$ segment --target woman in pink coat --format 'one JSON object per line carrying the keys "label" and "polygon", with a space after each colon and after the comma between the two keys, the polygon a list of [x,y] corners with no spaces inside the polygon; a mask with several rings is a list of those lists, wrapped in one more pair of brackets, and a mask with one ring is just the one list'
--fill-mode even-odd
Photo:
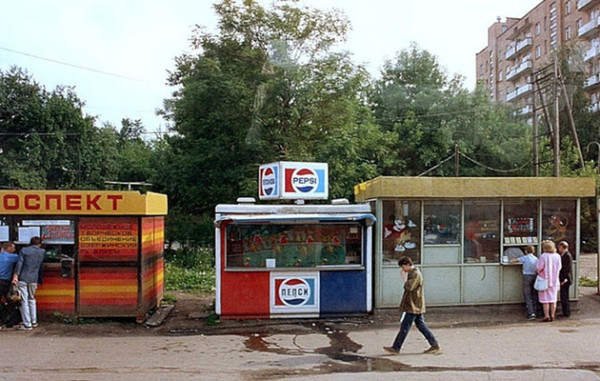
{"label": "woman in pink coat", "polygon": [[561,259],[560,255],[556,253],[556,249],[555,245],[552,241],[546,240],[542,242],[542,254],[538,260],[537,265],[537,274],[548,281],[548,288],[543,291],[538,291],[540,303],[543,305],[544,317],[542,321],[546,322],[550,322],[554,320],[555,316],[557,297],[558,292],[560,288],[559,277],[559,272],[561,268]]}

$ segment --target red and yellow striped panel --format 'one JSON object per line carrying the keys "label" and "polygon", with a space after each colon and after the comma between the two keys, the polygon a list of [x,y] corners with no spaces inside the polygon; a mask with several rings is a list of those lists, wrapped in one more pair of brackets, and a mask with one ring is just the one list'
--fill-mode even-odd
{"label": "red and yellow striped panel", "polygon": [[44,264],[44,282],[38,286],[36,293],[36,299],[38,311],[42,314],[49,314],[55,312],[59,312],[65,314],[73,314],[75,311],[75,281],[74,277],[68,278],[62,278],[61,273],[61,269],[59,264]]}
{"label": "red and yellow striped panel", "polygon": [[138,271],[137,267],[80,267],[79,284],[79,295],[78,314],[81,316],[137,316],[138,298]]}
{"label": "red and yellow striped panel", "polygon": [[142,300],[141,313],[145,313],[150,309],[158,305],[163,295],[164,269],[163,251],[164,245],[164,217],[144,217],[141,222],[142,232],[142,264],[141,268],[142,280]]}
{"label": "red and yellow striped panel", "polygon": [[138,257],[138,219],[134,217],[108,218],[97,218],[81,218],[78,225],[79,241],[79,258],[80,262],[97,261],[111,262],[118,261],[137,261]]}

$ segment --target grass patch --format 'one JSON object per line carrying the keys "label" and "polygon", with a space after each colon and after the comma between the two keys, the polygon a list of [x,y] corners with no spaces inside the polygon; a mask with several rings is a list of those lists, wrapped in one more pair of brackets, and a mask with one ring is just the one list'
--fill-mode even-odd
{"label": "grass patch", "polygon": [[598,282],[597,280],[593,280],[586,277],[580,277],[579,280],[579,286],[582,287],[596,287],[598,286]]}
{"label": "grass patch", "polygon": [[165,288],[167,291],[178,290],[208,292],[213,292],[215,287],[214,250],[211,248],[185,248],[178,250],[170,250],[165,253]]}
{"label": "grass patch", "polygon": [[164,294],[162,299],[161,302],[162,305],[171,305],[176,303],[177,299],[174,295],[170,294]]}

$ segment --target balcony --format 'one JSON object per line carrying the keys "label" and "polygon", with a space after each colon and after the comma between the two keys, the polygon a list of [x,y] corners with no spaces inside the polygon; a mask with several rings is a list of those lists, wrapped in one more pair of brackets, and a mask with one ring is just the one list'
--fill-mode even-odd
{"label": "balcony", "polygon": [[516,112],[518,116],[527,116],[533,113],[533,107],[530,105],[526,105],[526,106],[520,109]]}
{"label": "balcony", "polygon": [[583,38],[588,38],[593,37],[594,33],[598,32],[599,28],[598,27],[600,24],[600,17],[596,17],[586,24],[579,28],[578,33],[578,37]]}
{"label": "balcony", "polygon": [[517,43],[516,48],[516,52],[519,53],[525,50],[526,49],[531,48],[533,44],[532,38],[528,37]]}
{"label": "balcony", "polygon": [[511,81],[516,79],[520,77],[522,75],[528,72],[531,72],[533,65],[531,58],[527,60],[523,61],[521,65],[519,67],[515,68],[514,68],[507,74],[506,79],[507,81]]}
{"label": "balcony", "polygon": [[600,111],[600,103],[595,103],[588,106],[588,110],[590,113],[594,113]]}
{"label": "balcony", "polygon": [[515,44],[514,43],[507,47],[506,55],[505,53],[505,59],[510,59],[515,56],[517,52]]}
{"label": "balcony", "polygon": [[600,74],[595,74],[590,77],[586,79],[584,86],[585,90],[589,90],[598,86],[599,84],[600,86]]}
{"label": "balcony", "polygon": [[600,45],[597,45],[592,47],[585,53],[584,59],[584,62],[586,62],[600,55]]}
{"label": "balcony", "polygon": [[507,94],[506,101],[509,102],[527,94],[528,94],[533,91],[533,85],[531,84],[526,84],[516,89],[512,92]]}
{"label": "balcony", "polygon": [[600,0],[579,0],[577,3],[577,10],[583,12],[589,9],[595,5],[600,3]]}

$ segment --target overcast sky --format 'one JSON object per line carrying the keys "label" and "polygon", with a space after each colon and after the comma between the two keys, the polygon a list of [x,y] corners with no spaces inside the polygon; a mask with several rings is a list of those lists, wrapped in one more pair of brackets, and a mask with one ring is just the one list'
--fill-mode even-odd
{"label": "overcast sky", "polygon": [[[0,13],[0,71],[15,65],[24,68],[40,83],[50,91],[58,85],[74,86],[77,94],[86,103],[85,112],[118,127],[122,118],[141,119],[147,131],[165,130],[166,124],[155,112],[172,90],[165,85],[166,71],[173,68],[173,58],[189,50],[188,41],[194,25],[201,24],[214,31],[216,20],[212,7],[214,0],[62,0],[58,1],[38,0],[6,1],[2,5]],[[353,52],[356,63],[363,64],[376,76],[383,61],[394,57],[396,52],[407,49],[412,41],[435,55],[450,74],[462,74],[466,79],[466,88],[473,89],[475,81],[475,54],[487,45],[487,29],[498,17],[521,17],[541,1],[535,0],[317,0],[301,0],[301,4],[325,8],[341,8],[350,20],[353,28],[343,49]]]}

